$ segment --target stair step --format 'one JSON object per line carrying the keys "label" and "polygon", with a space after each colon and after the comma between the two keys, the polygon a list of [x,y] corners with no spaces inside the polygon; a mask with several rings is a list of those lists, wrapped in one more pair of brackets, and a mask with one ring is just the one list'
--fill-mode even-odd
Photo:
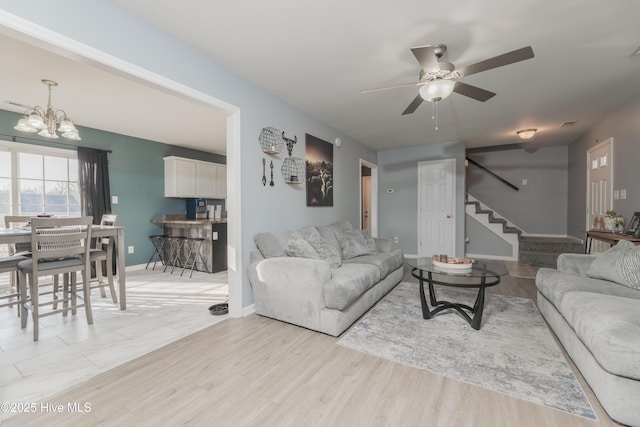
{"label": "stair step", "polygon": [[583,253],[583,243],[571,239],[565,240],[560,239],[544,240],[537,239],[533,240],[531,238],[523,237],[520,241],[520,249],[523,251],[546,252],[553,253]]}
{"label": "stair step", "polygon": [[556,268],[558,256],[562,253],[583,253],[583,245],[578,239],[572,238],[555,238],[533,237],[524,236],[520,237],[519,248],[519,261],[525,263],[535,266]]}
{"label": "stair step", "polygon": [[507,222],[506,220],[501,218],[497,218],[490,216],[489,221],[491,223],[499,223],[506,224]]}
{"label": "stair step", "polygon": [[519,229],[515,227],[503,227],[503,232],[506,233],[518,234],[521,235],[522,233],[523,232]]}

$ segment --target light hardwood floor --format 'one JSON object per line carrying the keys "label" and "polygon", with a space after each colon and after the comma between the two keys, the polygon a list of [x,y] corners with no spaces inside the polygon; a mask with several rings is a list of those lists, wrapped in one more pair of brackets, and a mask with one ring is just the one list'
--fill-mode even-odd
{"label": "light hardwood floor", "polygon": [[[63,414],[38,410],[37,414],[24,414],[7,419],[6,426],[57,426],[82,425],[135,426],[139,425],[168,426],[186,425],[205,426],[468,426],[614,426],[578,373],[577,375],[600,420],[595,422],[425,371],[415,369],[338,346],[336,338],[256,315],[238,319],[228,319],[102,374],[81,385],[52,398],[47,403],[63,405]],[[533,298],[536,292],[533,280],[507,277],[490,292]],[[90,404],[90,412],[72,413],[66,406],[70,404]],[[407,273],[406,280],[415,281]]]}

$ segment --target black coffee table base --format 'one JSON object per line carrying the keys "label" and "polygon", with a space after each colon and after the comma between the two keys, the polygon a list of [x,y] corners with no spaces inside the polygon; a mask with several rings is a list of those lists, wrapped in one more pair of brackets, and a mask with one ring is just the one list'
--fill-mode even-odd
{"label": "black coffee table base", "polygon": [[[460,284],[455,284],[433,280],[432,271],[427,272],[427,278],[424,278],[423,269],[414,268],[411,274],[420,281],[419,287],[421,304],[424,319],[429,319],[436,314],[447,309],[453,309],[460,313],[463,318],[466,319],[473,329],[479,330],[481,325],[485,299],[485,288],[499,284],[500,282],[500,276],[487,273],[485,265],[482,276],[476,278],[480,279],[480,283]],[[478,293],[473,308],[465,304],[441,300],[437,299],[433,285],[441,285],[454,287],[473,288],[478,288]],[[429,295],[431,306],[436,307],[432,310],[430,310],[426,300],[425,282],[427,282],[429,289]],[[492,278],[491,282],[487,282],[487,277]],[[470,314],[474,315],[471,318]]]}

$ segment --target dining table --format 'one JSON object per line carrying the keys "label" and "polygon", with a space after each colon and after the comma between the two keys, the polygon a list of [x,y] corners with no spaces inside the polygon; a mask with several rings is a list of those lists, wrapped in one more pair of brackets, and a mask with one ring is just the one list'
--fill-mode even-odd
{"label": "dining table", "polygon": [[[92,238],[105,237],[111,237],[109,245],[115,245],[116,253],[116,271],[118,286],[119,302],[121,310],[126,310],[126,289],[125,266],[124,226],[92,225],[91,230],[91,234]],[[0,230],[0,244],[31,243],[31,228],[6,228]]]}

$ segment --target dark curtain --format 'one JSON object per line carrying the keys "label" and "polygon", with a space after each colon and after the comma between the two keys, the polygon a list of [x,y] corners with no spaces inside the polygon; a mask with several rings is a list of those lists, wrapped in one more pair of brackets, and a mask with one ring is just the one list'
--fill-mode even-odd
{"label": "dark curtain", "polygon": [[82,147],[78,147],[79,185],[82,215],[86,216],[92,215],[94,224],[99,224],[103,214],[111,214],[111,199],[109,182],[108,159],[108,151]]}
{"label": "dark curtain", "polygon": [[[82,147],[78,147],[79,187],[81,201],[81,211],[83,216],[93,216],[93,224],[100,224],[102,215],[111,213],[111,200],[109,180],[108,161],[108,151]],[[116,261],[116,255],[114,252],[112,270],[115,271]],[[92,264],[92,278],[96,275],[94,267]]]}

